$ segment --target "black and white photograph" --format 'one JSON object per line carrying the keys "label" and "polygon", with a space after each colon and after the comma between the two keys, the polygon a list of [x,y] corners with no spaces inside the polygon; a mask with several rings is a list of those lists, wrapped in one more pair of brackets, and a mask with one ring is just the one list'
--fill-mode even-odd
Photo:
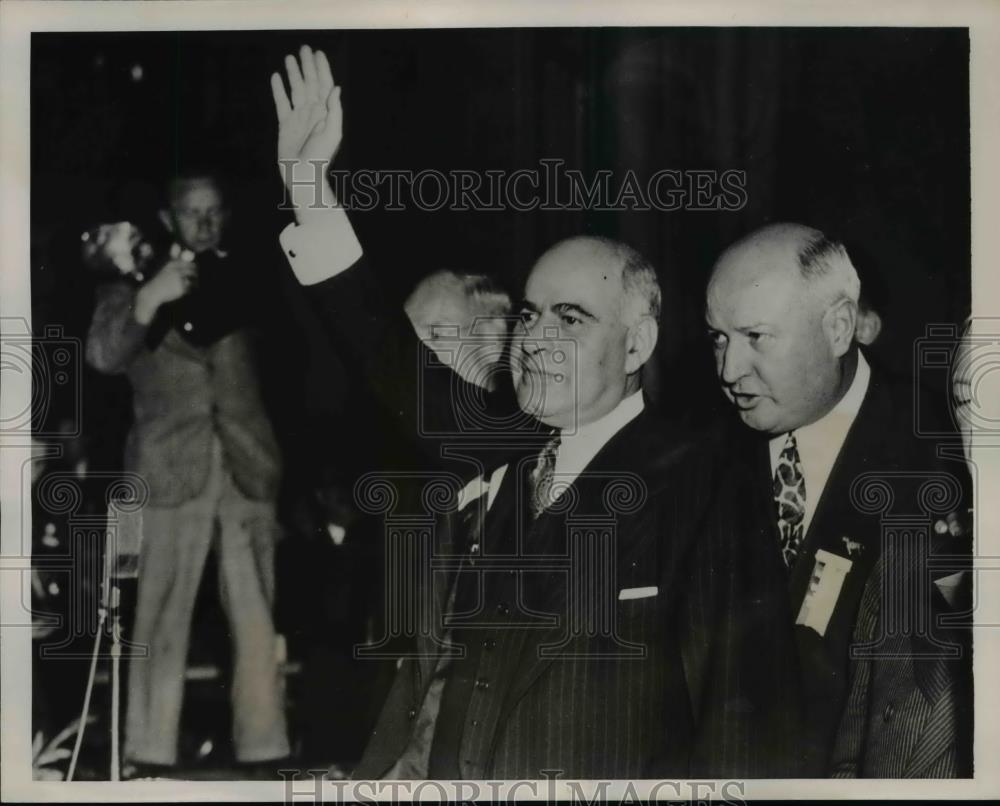
{"label": "black and white photograph", "polygon": [[869,7],[795,3],[552,7],[218,2],[10,2],[3,4],[2,238],[2,761],[4,800],[380,800],[750,801],[756,798],[981,798],[1000,793],[995,681],[1000,670],[1000,516],[991,497],[1000,482],[1000,297],[997,287],[1000,8],[987,2]]}

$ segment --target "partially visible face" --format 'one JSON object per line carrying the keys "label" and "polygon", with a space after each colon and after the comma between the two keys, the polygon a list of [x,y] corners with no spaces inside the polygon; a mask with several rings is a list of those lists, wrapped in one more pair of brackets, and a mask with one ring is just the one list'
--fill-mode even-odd
{"label": "partially visible face", "polygon": [[798,243],[750,244],[736,247],[725,254],[714,269],[707,296],[706,321],[714,352],[717,373],[724,391],[747,426],[774,436],[812,423],[824,416],[836,403],[840,378],[838,360],[823,328],[824,307],[800,277],[797,263]]}
{"label": "partially visible face", "polygon": [[954,356],[951,381],[952,387],[952,408],[958,430],[962,437],[963,451],[967,462],[971,461],[972,436],[975,423],[974,417],[973,392],[975,369],[973,361],[973,341],[971,337],[971,321],[966,326]]}
{"label": "partially visible face", "polygon": [[[510,311],[509,299],[499,294],[488,300],[473,300],[451,315],[445,314],[440,321],[446,324],[432,326],[433,345],[438,345],[445,350],[436,349],[440,357],[466,380],[491,391],[495,389],[506,347],[507,321]],[[457,328],[447,323],[459,323]],[[442,353],[451,357],[442,357]]]}
{"label": "partially visible face", "polygon": [[210,178],[192,180],[179,183],[172,194],[170,208],[166,213],[168,220],[168,226],[181,246],[189,249],[197,254],[218,248],[222,239],[227,213],[219,188]]}
{"label": "partially visible face", "polygon": [[967,461],[971,462],[974,435],[986,435],[987,445],[991,436],[997,433],[997,425],[1000,421],[1000,364],[1000,317],[971,317],[967,323],[954,355],[951,373],[952,404],[954,419],[962,438],[963,447]]}
{"label": "partially visible face", "polygon": [[520,312],[523,325],[518,326],[512,340],[511,364],[516,393],[521,409],[553,427],[566,428],[588,424],[610,412],[625,397],[627,380],[626,364],[628,329],[622,318],[622,294],[621,269],[607,251],[587,241],[572,241],[558,245],[541,257],[532,270],[525,287],[525,299]]}
{"label": "partially visible face", "polygon": [[406,302],[405,309],[419,336],[444,364],[450,366],[465,380],[491,391],[495,389],[506,347],[511,301],[505,293],[467,294],[463,281],[455,275],[433,275],[416,288]]}

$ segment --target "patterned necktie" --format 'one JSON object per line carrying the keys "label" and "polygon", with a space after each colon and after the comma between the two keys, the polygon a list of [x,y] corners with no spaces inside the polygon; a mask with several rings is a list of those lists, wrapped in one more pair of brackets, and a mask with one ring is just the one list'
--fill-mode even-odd
{"label": "patterned necktie", "polygon": [[806,491],[801,461],[793,432],[789,432],[784,448],[779,456],[773,482],[773,494],[776,508],[782,553],[786,566],[790,568],[796,560],[803,536],[803,523],[805,511]]}
{"label": "patterned necktie", "polygon": [[557,430],[550,438],[540,453],[530,474],[530,505],[533,518],[537,519],[551,504],[551,491],[553,482],[556,459],[560,442],[560,435]]}

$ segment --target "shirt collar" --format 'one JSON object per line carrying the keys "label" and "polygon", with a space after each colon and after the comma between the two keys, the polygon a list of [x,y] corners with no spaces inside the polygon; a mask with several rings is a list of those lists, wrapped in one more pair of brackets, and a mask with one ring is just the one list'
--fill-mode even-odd
{"label": "shirt collar", "polygon": [[[848,390],[829,413],[818,420],[794,430],[798,435],[805,431],[819,430],[826,424],[836,422],[846,427],[836,429],[841,432],[841,442],[860,410],[870,382],[871,369],[862,352],[858,349],[858,359],[854,377]],[[788,431],[773,437],[769,442],[772,466],[776,466],[777,458],[783,449],[788,437]]]}
{"label": "shirt collar", "polygon": [[871,371],[870,367],[862,352],[858,349],[858,361],[853,380],[847,392],[827,416],[834,414],[849,416],[853,419],[860,410],[870,381]]}
{"label": "shirt collar", "polygon": [[610,439],[627,424],[644,410],[644,402],[641,389],[621,401],[612,411],[595,421],[571,431],[562,431],[555,469],[560,473],[576,474],[580,472]]}

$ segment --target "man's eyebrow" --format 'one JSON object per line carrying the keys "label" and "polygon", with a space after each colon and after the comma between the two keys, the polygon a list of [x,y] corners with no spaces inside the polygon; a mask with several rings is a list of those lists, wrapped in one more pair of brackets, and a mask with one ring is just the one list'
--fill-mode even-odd
{"label": "man's eyebrow", "polygon": [[753,331],[770,330],[774,327],[768,323],[762,322],[758,322],[735,327],[735,330],[745,334]]}
{"label": "man's eyebrow", "polygon": [[520,299],[517,304],[517,310],[529,310],[534,312],[538,312],[538,307],[531,302],[525,299]]}
{"label": "man's eyebrow", "polygon": [[599,321],[597,316],[578,304],[570,302],[561,302],[552,306],[554,311],[558,313],[574,313],[583,318],[593,321]]}

